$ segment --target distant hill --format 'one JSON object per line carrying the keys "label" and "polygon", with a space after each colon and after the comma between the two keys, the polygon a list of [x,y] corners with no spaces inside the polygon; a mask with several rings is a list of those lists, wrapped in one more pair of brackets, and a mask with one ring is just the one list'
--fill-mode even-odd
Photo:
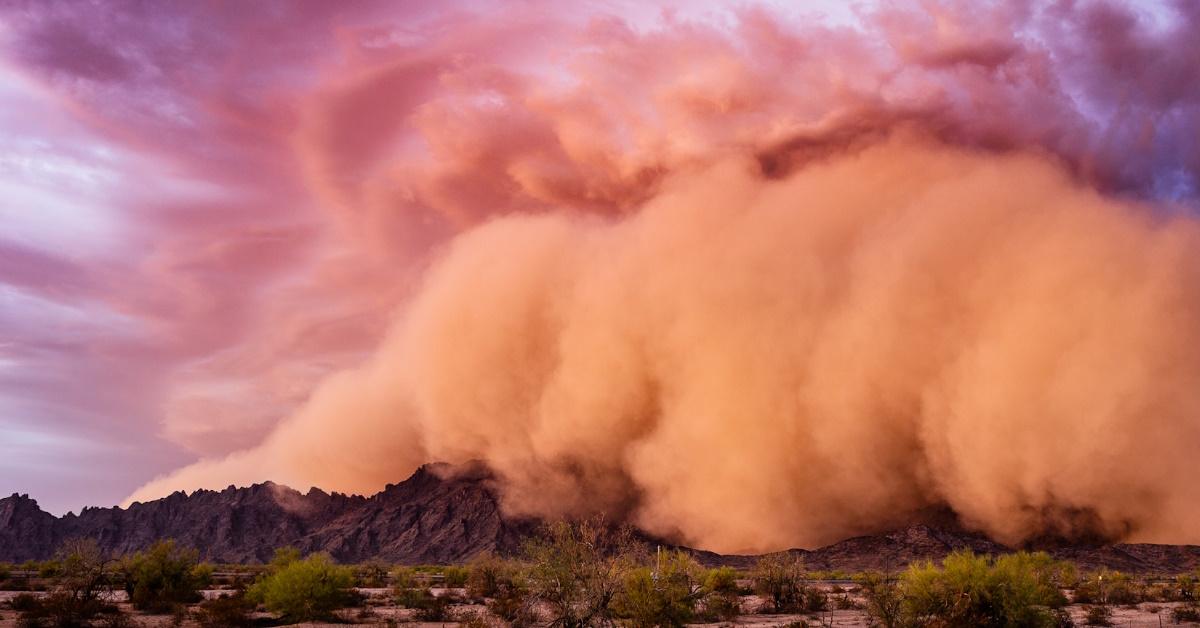
{"label": "distant hill", "polygon": [[103,549],[118,555],[144,549],[158,539],[171,538],[200,550],[205,559],[217,562],[239,563],[267,561],[277,547],[292,546],[306,552],[325,551],[341,562],[356,562],[377,558],[398,563],[450,563],[463,561],[483,551],[510,553],[517,551],[521,540],[535,529],[536,523],[502,517],[491,475],[483,467],[460,468],[450,475],[439,465],[424,465],[401,484],[391,485],[369,498],[310,490],[307,494],[270,482],[220,491],[200,490],[188,495],[180,491],[158,500],[133,504],[128,508],[86,508],[80,513],[56,518],[42,511],[34,500],[18,494],[0,500],[0,561],[16,562],[49,558],[64,540],[78,537],[95,538]]}
{"label": "distant hill", "polygon": [[[325,551],[340,562],[362,562],[373,558],[403,564],[464,562],[483,551],[507,555],[519,552],[522,541],[537,531],[537,521],[506,517],[501,511],[494,476],[479,464],[455,468],[436,464],[423,466],[409,478],[370,497],[329,494],[313,488],[307,494],[270,482],[220,491],[178,492],[161,499],[120,508],[87,508],[77,515],[53,516],[41,510],[33,499],[20,494],[0,499],[0,562],[49,559],[64,540],[81,537],[94,538],[108,553],[121,554],[144,549],[158,539],[171,538],[198,549],[207,561],[235,563],[268,561],[276,547],[293,546],[305,552]],[[888,533],[856,537],[813,550],[789,550],[813,570],[899,569],[916,560],[939,559],[957,548],[992,554],[1011,550],[980,535],[944,521],[933,524],[918,524]],[[1175,573],[1200,569],[1200,546],[1136,544],[1060,545],[1045,548],[1053,555],[1076,562],[1082,569],[1108,568],[1135,573]],[[697,558],[707,565],[753,566],[757,556],[729,556],[697,551]]]}

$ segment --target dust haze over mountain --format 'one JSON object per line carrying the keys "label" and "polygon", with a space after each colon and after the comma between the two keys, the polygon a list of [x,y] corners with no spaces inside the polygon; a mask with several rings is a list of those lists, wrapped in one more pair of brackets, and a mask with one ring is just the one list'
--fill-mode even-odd
{"label": "dust haze over mountain", "polygon": [[[1200,134],[1200,12],[1182,0],[1155,18],[1106,2],[927,3],[921,9],[869,12],[861,30],[808,25],[748,9],[731,24],[711,25],[667,17],[642,30],[613,17],[525,23],[527,38],[464,15],[441,28],[470,42],[473,55],[457,56],[452,36],[364,77],[413,71],[438,77],[412,90],[407,132],[427,149],[373,163],[374,183],[350,187],[325,152],[306,163],[331,205],[342,204],[377,247],[395,246],[394,198],[416,199],[454,232],[430,254],[419,286],[367,363],[329,377],[257,447],[190,465],[146,485],[129,499],[264,480],[357,493],[375,491],[428,461],[484,460],[498,475],[509,512],[553,517],[619,511],[650,532],[723,553],[814,546],[904,523],[923,509],[946,505],[967,524],[1009,544],[1044,535],[1094,535],[1143,541],[1200,543],[1200,486],[1191,480],[1200,445],[1200,226],[1194,215]],[[324,85],[297,150],[337,132],[323,116],[362,94],[362,84]]]}

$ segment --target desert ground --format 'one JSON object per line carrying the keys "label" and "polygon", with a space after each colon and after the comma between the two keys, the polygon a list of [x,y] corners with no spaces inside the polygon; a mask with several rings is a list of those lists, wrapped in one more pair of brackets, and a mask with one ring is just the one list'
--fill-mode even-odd
{"label": "desert ground", "polygon": [[[485,604],[464,602],[452,604],[446,621],[420,621],[415,610],[398,606],[392,589],[379,587],[357,587],[356,591],[362,595],[363,605],[337,611],[338,621],[292,623],[280,622],[266,612],[253,613],[255,625],[268,626],[319,627],[345,625],[378,626],[404,626],[410,628],[444,628],[452,626],[502,626],[507,624],[490,614]],[[756,611],[765,605],[765,599],[757,595],[742,595],[740,600],[743,613],[731,621],[687,624],[691,626],[735,626],[741,628],[802,627],[867,627],[876,625],[862,608],[835,609],[814,613],[776,614]],[[1172,619],[1172,610],[1182,604],[1176,602],[1111,605],[1110,625],[1116,627],[1198,626],[1196,622],[1177,622]],[[183,627],[201,628],[202,624],[193,617],[198,605],[189,606],[187,614],[147,614],[136,611],[128,602],[124,591],[114,591],[108,595],[128,616],[128,625],[149,628]],[[865,603],[861,590],[851,582],[838,580],[812,583],[833,599],[844,598],[859,606]],[[18,628],[17,613],[8,608],[10,601],[24,591],[0,591],[0,628]],[[1088,626],[1088,605],[1072,604],[1065,608],[1076,626]],[[465,599],[468,591],[462,588],[432,588],[434,595]],[[227,587],[202,591],[204,599],[214,599],[232,592]],[[41,597],[45,592],[32,592]]]}

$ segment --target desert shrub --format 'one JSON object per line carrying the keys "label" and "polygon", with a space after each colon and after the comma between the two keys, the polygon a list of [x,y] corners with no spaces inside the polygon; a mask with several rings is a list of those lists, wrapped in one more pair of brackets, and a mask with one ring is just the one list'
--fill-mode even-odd
{"label": "desert shrub", "polygon": [[998,557],[993,562],[990,585],[1003,617],[1010,625],[1029,626],[1045,625],[1046,609],[1060,608],[1068,603],[1061,590],[1062,563],[1043,553],[1019,552]]}
{"label": "desert shrub", "polygon": [[533,598],[530,596],[528,584],[520,570],[513,570],[509,576],[501,580],[487,606],[493,615],[502,619],[507,622],[514,628],[522,628],[534,624],[537,619]]}
{"label": "desert shrub", "polygon": [[833,596],[833,607],[838,610],[858,610],[862,606],[847,594],[842,593]]}
{"label": "desert shrub", "polygon": [[449,596],[436,596],[429,589],[421,588],[414,588],[406,591],[397,597],[397,604],[403,607],[415,610],[416,619],[425,622],[441,622],[450,620],[450,612],[451,600]]}
{"label": "desert shrub", "polygon": [[550,616],[551,623],[558,628],[580,628],[611,623],[613,600],[624,585],[625,576],[636,564],[635,549],[630,531],[626,528],[613,531],[600,518],[573,523],[560,522],[547,526],[542,535],[526,544],[525,550],[529,563],[527,578],[530,594],[544,605]]}
{"label": "desert shrub", "polygon": [[108,563],[95,541],[90,539],[82,540],[76,539],[64,543],[54,561],[53,581],[50,593],[45,598],[37,599],[30,596],[21,600],[19,621],[21,625],[30,627],[51,626],[63,628],[88,625],[92,619],[103,614],[115,614],[118,610],[99,599],[102,593],[109,590]]}
{"label": "desert shrub", "polygon": [[718,567],[707,571],[704,576],[703,588],[704,594],[701,600],[701,617],[707,621],[730,621],[740,613],[740,602],[736,571],[729,567]]}
{"label": "desert shrub", "polygon": [[675,550],[659,557],[654,568],[643,567],[632,570],[625,575],[624,585],[615,598],[613,607],[617,616],[634,628],[667,627],[681,627],[694,617],[696,603],[704,594],[702,586],[703,570],[689,554]]}
{"label": "desert shrub", "polygon": [[19,612],[29,611],[37,607],[39,603],[39,598],[29,593],[20,593],[12,598],[9,602],[9,607],[13,610]]}
{"label": "desert shrub", "polygon": [[451,566],[445,568],[443,572],[443,586],[447,588],[460,588],[466,585],[469,574],[468,570],[461,567]]}
{"label": "desert shrub", "polygon": [[1019,553],[1003,556],[994,560],[967,552],[956,552],[946,557],[941,568],[928,561],[911,565],[896,584],[882,577],[869,577],[862,580],[869,615],[886,627],[918,625],[1033,627],[1058,625],[1059,619],[1053,610],[1067,603],[1058,588],[1060,566],[1044,553]]}
{"label": "desert shrub", "polygon": [[0,582],[7,580],[11,575],[13,568],[11,564],[7,563],[0,562]]}
{"label": "desert shrub", "polygon": [[861,575],[856,578],[862,589],[865,599],[865,609],[869,615],[884,628],[897,628],[903,625],[903,606],[904,598],[901,592],[899,578],[890,573],[869,572]]}
{"label": "desert shrub", "polygon": [[784,554],[776,554],[763,557],[756,565],[751,575],[755,593],[764,597],[770,610],[777,613],[788,612],[816,612],[825,610],[827,603],[827,596],[817,588],[810,586],[802,562]]}
{"label": "desert shrub", "polygon": [[199,563],[197,550],[179,546],[172,540],[158,541],[145,552],[139,552],[121,562],[120,569],[124,577],[124,587],[133,606],[140,610],[152,612],[165,612],[177,606],[201,600],[199,591],[210,581],[212,571],[211,566]]}
{"label": "desert shrub", "polygon": [[1200,600],[1200,571],[1195,575],[1181,575],[1176,577],[1174,584],[1171,588],[1171,593],[1168,601],[1185,601]]}
{"label": "desert shrub", "polygon": [[827,611],[829,604],[829,599],[827,594],[819,588],[814,586],[806,587],[802,609],[805,612],[809,612],[813,613]]}
{"label": "desert shrub", "polygon": [[1109,626],[1113,625],[1111,620],[1112,614],[1111,609],[1106,606],[1098,605],[1087,607],[1085,611],[1085,624],[1091,626]]}
{"label": "desert shrub", "polygon": [[1064,608],[1056,608],[1051,611],[1052,619],[1052,626],[1055,628],[1075,628],[1075,623],[1069,612]]}
{"label": "desert shrub", "polygon": [[389,575],[393,588],[394,593],[398,594],[402,591],[415,588],[421,583],[417,572],[412,567],[396,567]]}
{"label": "desert shrub", "polygon": [[469,598],[480,599],[494,597],[505,580],[511,579],[511,575],[515,568],[510,562],[490,554],[483,554],[474,558],[467,568],[468,573],[465,585]]}
{"label": "desert shrub", "polygon": [[486,553],[475,558],[468,566],[468,575],[466,586],[468,597],[477,600],[486,600],[487,607],[492,614],[517,628],[530,625],[537,620],[522,564],[515,561],[507,560]]}
{"label": "desert shrub", "polygon": [[36,563],[34,571],[36,571],[39,577],[44,578],[52,578],[59,575],[61,567],[60,561],[56,558]]}
{"label": "desert shrub", "polygon": [[43,598],[33,598],[22,603],[22,609],[18,616],[18,626],[25,628],[80,628],[102,622],[106,624],[116,623],[119,625],[123,620],[123,615],[116,606],[104,603],[98,599],[84,600],[74,597],[63,591],[55,591]]}
{"label": "desert shrub", "polygon": [[435,596],[429,589],[423,577],[415,569],[402,567],[395,570],[392,574],[394,598],[398,606],[415,610],[416,618],[421,621],[440,622],[450,620],[449,609],[451,602],[451,596]]}
{"label": "desert shrub", "polygon": [[490,628],[494,625],[489,622],[485,613],[471,612],[456,618],[459,623],[461,628]]}
{"label": "desert shrub", "polygon": [[256,605],[242,594],[220,597],[202,602],[196,609],[195,618],[198,624],[203,628],[247,628],[253,625],[253,621],[250,615],[254,610]]}
{"label": "desert shrub", "polygon": [[277,557],[267,574],[246,592],[251,601],[262,604],[270,611],[280,615],[290,621],[307,621],[329,617],[333,611],[353,603],[355,597],[350,590],[354,583],[353,568],[335,565],[326,554],[315,554],[303,559],[297,559],[291,554]]}
{"label": "desert shrub", "polygon": [[1200,605],[1192,604],[1188,604],[1176,607],[1172,611],[1172,618],[1173,622],[1178,624],[1183,623],[1200,623]]}
{"label": "desert shrub", "polygon": [[1081,604],[1103,604],[1128,605],[1140,603],[1144,598],[1144,593],[1142,585],[1132,579],[1129,575],[1114,571],[1103,571],[1093,574],[1076,585],[1073,597],[1075,602]]}
{"label": "desert shrub", "polygon": [[383,561],[373,560],[359,565],[357,572],[357,582],[359,586],[374,588],[384,587],[387,582],[391,566]]}

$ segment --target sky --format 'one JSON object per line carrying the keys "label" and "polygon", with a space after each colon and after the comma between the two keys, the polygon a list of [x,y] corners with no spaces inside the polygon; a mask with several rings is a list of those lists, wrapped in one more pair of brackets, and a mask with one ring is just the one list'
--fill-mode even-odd
{"label": "sky", "polygon": [[[362,73],[455,33],[437,23],[454,13],[489,14],[510,10],[478,3],[357,3],[337,9],[322,2],[262,2],[248,10],[225,3],[11,2],[0,6],[0,310],[0,493],[30,493],[52,513],[117,502],[146,480],[200,456],[221,454],[254,443],[303,399],[322,376],[363,359],[408,289],[412,272],[429,248],[462,226],[440,216],[385,217],[360,196],[385,193],[360,170],[391,162],[382,152],[403,147],[368,146],[379,123],[395,137],[405,117],[405,69],[390,84],[364,77],[360,95],[344,84],[347,74]],[[588,10],[651,25],[666,7],[645,8],[639,3],[596,4]],[[512,28],[537,29],[539,8],[529,4],[513,11],[523,23]],[[842,3],[821,3],[812,10],[844,22],[853,17]],[[385,243],[374,230],[376,220],[398,220]],[[728,12],[715,7],[698,11],[700,20]],[[430,66],[412,84],[432,79]]]}
{"label": "sky", "polygon": [[[917,127],[945,144],[999,154],[1024,150],[1047,158],[1089,190],[1161,217],[1193,214],[1200,191],[1200,46],[1194,36],[1200,14],[1189,0],[1127,3],[1104,0],[742,3],[584,2],[565,8],[539,2],[111,2],[3,0],[0,4],[0,494],[29,493],[52,513],[120,503],[157,478],[169,479],[150,492],[282,478],[364,493],[396,480],[435,447],[362,473],[363,481],[246,463],[273,455],[263,446],[310,413],[315,392],[375,361],[428,285],[428,270],[463,237],[502,216],[564,213],[600,222],[638,214],[671,176],[742,153],[784,171],[904,127]],[[177,471],[230,458],[240,460],[199,480]]]}

